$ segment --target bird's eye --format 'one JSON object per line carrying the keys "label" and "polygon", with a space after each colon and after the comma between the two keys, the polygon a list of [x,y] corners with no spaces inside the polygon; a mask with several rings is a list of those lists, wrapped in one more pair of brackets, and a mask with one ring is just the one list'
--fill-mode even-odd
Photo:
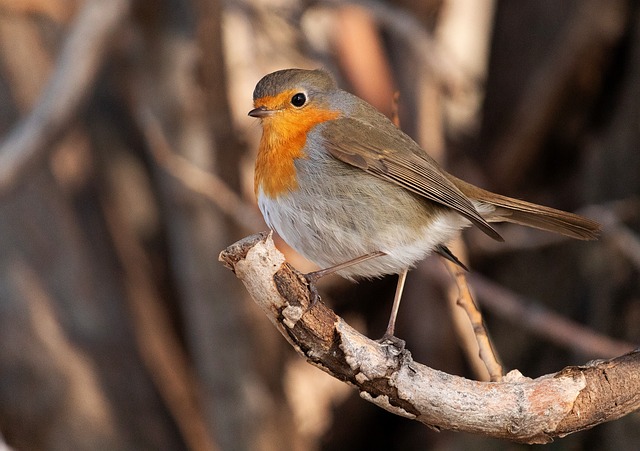
{"label": "bird's eye", "polygon": [[297,93],[291,97],[291,104],[296,107],[302,107],[305,103],[307,99],[304,93]]}

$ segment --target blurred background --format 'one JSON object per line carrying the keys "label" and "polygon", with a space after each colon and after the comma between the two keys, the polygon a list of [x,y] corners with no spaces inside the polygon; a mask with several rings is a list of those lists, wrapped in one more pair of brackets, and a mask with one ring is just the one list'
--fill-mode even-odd
{"label": "blurred background", "polygon": [[[507,243],[497,243],[470,229],[455,250],[472,268],[470,280],[505,368],[535,377],[594,359],[618,356],[640,344],[640,7],[633,0],[447,0],[358,2],[283,0],[0,0],[0,449],[33,450],[483,450],[522,450],[525,446],[453,432],[435,432],[418,423],[396,417],[360,399],[354,390],[302,361],[249,298],[235,276],[218,262],[218,252],[242,237],[266,229],[253,199],[253,163],[260,133],[258,122],[248,117],[254,85],[265,73],[288,67],[325,68],[333,72],[342,87],[362,97],[390,116],[397,105],[401,127],[455,175],[500,193],[584,214],[604,224],[598,242],[578,242],[513,226],[499,228]],[[470,378],[485,378],[455,307],[456,293],[440,260],[429,258],[409,275],[397,330],[416,360],[440,370]],[[322,298],[351,324],[375,339],[383,333],[397,280],[390,278],[355,285],[336,278],[321,281]],[[637,450],[640,443],[640,417],[637,413],[548,444],[552,450]],[[303,271],[314,268],[278,242],[290,262]]]}

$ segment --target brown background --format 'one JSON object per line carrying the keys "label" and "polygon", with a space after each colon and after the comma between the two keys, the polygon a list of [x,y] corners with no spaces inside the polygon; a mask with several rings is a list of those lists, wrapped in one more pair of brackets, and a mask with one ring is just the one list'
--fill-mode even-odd
{"label": "brown background", "polygon": [[[595,358],[612,357],[640,339],[640,9],[634,0],[584,1],[568,0],[371,2],[363,9],[338,6],[332,2],[232,0],[109,0],[0,0],[0,405],[0,433],[7,445],[22,450],[114,449],[329,450],[522,449],[526,447],[452,432],[438,433],[378,409],[299,359],[246,295],[235,277],[217,262],[218,252],[239,238],[265,228],[252,200],[252,166],[260,129],[247,115],[255,82],[265,73],[287,67],[327,67],[343,85],[391,115],[393,92],[398,89],[401,126],[455,174],[495,191],[591,216],[605,225],[602,238],[595,243],[572,242],[517,228],[502,228],[508,243],[495,246],[473,230],[465,234],[472,273],[523,296],[531,309],[510,315],[482,300],[494,297],[490,289],[477,291],[504,367],[535,377]],[[430,259],[410,274],[397,329],[418,362],[452,373],[475,378],[452,325],[437,259]],[[324,298],[353,324],[374,338],[383,332],[395,284],[394,278],[354,285],[333,278],[322,283]],[[636,450],[640,441],[640,418],[636,414],[560,440],[547,447],[562,450]],[[549,308],[599,334],[617,339],[607,353],[583,346],[563,324],[557,335],[529,320]],[[301,269],[311,267],[288,250],[288,259]]]}

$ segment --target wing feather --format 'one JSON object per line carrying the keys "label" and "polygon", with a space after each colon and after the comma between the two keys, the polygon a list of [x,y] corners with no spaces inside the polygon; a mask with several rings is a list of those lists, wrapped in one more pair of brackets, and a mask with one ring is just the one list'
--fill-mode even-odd
{"label": "wing feather", "polygon": [[395,128],[375,128],[355,119],[346,117],[326,122],[322,133],[327,150],[337,159],[411,191],[429,200],[452,209],[470,220],[485,233],[496,240],[502,241],[501,237],[479,213],[471,202],[444,173],[437,163],[422,150],[415,142]]}

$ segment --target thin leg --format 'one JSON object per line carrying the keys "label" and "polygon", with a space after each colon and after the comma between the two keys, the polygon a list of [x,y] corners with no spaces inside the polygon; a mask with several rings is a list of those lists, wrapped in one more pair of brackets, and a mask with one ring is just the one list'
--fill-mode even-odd
{"label": "thin leg", "polygon": [[321,278],[326,276],[337,272],[341,270],[349,267],[380,256],[386,255],[385,252],[380,251],[376,251],[333,266],[306,274],[307,280],[315,282]]}
{"label": "thin leg", "polygon": [[315,286],[316,282],[321,278],[339,271],[346,268],[380,256],[386,255],[386,253],[381,251],[376,251],[333,266],[316,271],[305,274],[304,276],[308,283],[312,295],[310,307],[312,307],[319,299],[319,295]]}
{"label": "thin leg", "polygon": [[399,274],[397,286],[395,294],[391,313],[388,325],[385,333],[382,339],[394,337],[396,319],[398,312],[401,299],[407,275],[408,271],[408,268]]}

